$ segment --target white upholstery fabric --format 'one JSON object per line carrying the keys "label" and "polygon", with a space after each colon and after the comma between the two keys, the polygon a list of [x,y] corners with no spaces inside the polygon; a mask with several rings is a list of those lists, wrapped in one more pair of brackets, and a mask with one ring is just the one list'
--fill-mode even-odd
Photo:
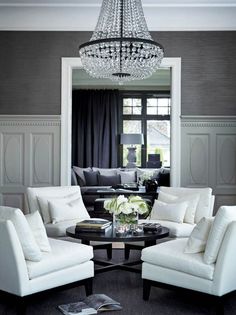
{"label": "white upholstery fabric", "polygon": [[182,272],[175,270],[144,262],[142,265],[142,278],[150,280],[168,284],[197,291],[206,293],[213,294],[213,284],[212,280],[209,280],[191,275],[187,273]]}
{"label": "white upholstery fabric", "polygon": [[46,232],[46,230],[41,217],[38,211],[36,211],[36,212],[28,214],[25,217],[28,223],[33,234],[35,240],[41,251],[48,252],[52,251],[51,250],[51,249]]}
{"label": "white upholstery fabric", "polygon": [[142,251],[142,260],[151,264],[182,272],[198,277],[211,280],[213,279],[214,268],[214,264],[208,265],[203,262],[203,253],[192,254],[188,254],[184,253],[184,248],[186,247],[187,239],[183,238],[145,248]]}
{"label": "white upholstery fabric", "polygon": [[13,208],[9,207],[0,207],[0,220],[11,220],[16,230],[19,240],[21,244],[25,259],[29,260],[36,261],[36,262],[41,260],[42,256],[40,249],[35,240],[33,234],[23,213],[20,209]]}
{"label": "white upholstery fabric", "polygon": [[222,206],[217,212],[216,216],[211,228],[207,242],[206,247],[206,249],[204,255],[204,260],[207,264],[211,264],[215,262],[217,258],[218,252],[228,226],[232,221],[236,221],[236,206]]}
{"label": "white upholstery fabric", "polygon": [[159,200],[166,203],[176,203],[187,202],[188,204],[184,218],[184,222],[192,224],[194,224],[194,220],[196,211],[200,196],[199,194],[186,195],[186,196],[179,197],[160,191],[158,196],[158,200]]}
{"label": "white upholstery fabric", "polygon": [[29,275],[29,278],[32,279],[58,270],[65,269],[69,267],[83,263],[93,258],[93,249],[91,246],[58,240],[53,239],[49,239],[52,250],[50,253],[43,253],[43,257],[41,261],[37,263],[28,261],[26,262]]}
{"label": "white upholstery fabric", "polygon": [[188,239],[186,246],[184,250],[185,253],[197,253],[204,252],[206,245],[208,237],[214,218],[207,218],[203,217],[197,224],[194,228],[189,238]]}
{"label": "white upholstery fabric", "polygon": [[160,191],[177,196],[178,197],[185,197],[188,195],[198,194],[200,195],[199,200],[196,211],[195,216],[194,223],[198,223],[202,217],[211,217],[213,212],[212,195],[212,189],[210,188],[192,188],[172,187],[166,187],[162,186],[161,188],[160,186]]}
{"label": "white upholstery fabric", "polygon": [[68,220],[54,224],[50,223],[49,224],[45,224],[45,226],[47,233],[48,237],[54,237],[52,238],[62,237],[66,236],[66,229],[71,226],[74,226],[79,220],[77,219],[73,219],[75,220]]}
{"label": "white upholstery fabric", "polygon": [[[20,296],[24,296],[56,287],[88,278],[94,277],[94,266],[93,261],[89,260],[81,263],[77,263],[72,266],[64,268],[62,267],[56,271],[49,272],[41,276],[36,277],[30,280],[29,277],[26,262],[20,242],[13,223],[9,220],[5,221],[0,220],[0,290],[5,291]],[[41,262],[33,262],[32,265],[40,264],[45,267],[43,263],[44,256],[54,255],[56,252],[61,253],[60,249],[54,250],[58,247],[63,246],[65,252],[69,242],[65,242],[57,240],[57,246],[54,248],[56,242],[52,241],[51,245],[52,249],[52,253],[44,253]],[[54,257],[55,262],[50,262],[55,265],[57,259],[56,254]],[[91,247],[88,247],[91,254],[92,250]],[[63,262],[62,256],[59,261]],[[37,268],[35,267],[34,271],[36,272]],[[78,246],[78,244],[74,244],[74,246]],[[88,248],[84,244],[84,248]],[[84,256],[84,249],[82,254]]]}
{"label": "white upholstery fabric", "polygon": [[169,228],[169,236],[173,238],[182,237],[188,237],[191,233],[195,225],[190,224],[186,223],[178,223],[169,221],[159,220],[139,220],[140,223],[160,223],[161,225],[166,227]]}
{"label": "white upholstery fabric", "polygon": [[80,197],[75,199],[69,198],[65,198],[51,201],[51,200],[48,201],[49,205],[49,210],[51,219],[53,224],[68,220],[81,219],[86,219],[90,218],[88,213],[85,207],[83,202],[82,197]]}
{"label": "white upholstery fabric", "polygon": [[136,181],[136,171],[126,171],[118,170],[118,173],[121,177],[121,184],[135,183]]}
{"label": "white upholstery fabric", "polygon": [[150,215],[150,219],[155,220],[165,220],[174,222],[179,223],[183,223],[183,221],[186,211],[188,204],[187,202],[175,203],[168,204],[164,202],[155,199],[154,204]]}
{"label": "white upholstery fabric", "polygon": [[[40,206],[38,202],[38,197],[49,198],[63,198],[70,195],[77,193],[81,196],[80,186],[54,186],[52,187],[39,187],[35,188],[29,187],[27,189],[27,196],[29,207],[30,212],[34,212],[35,211],[40,210]],[[47,217],[47,220],[43,222],[45,223],[49,223],[51,222],[50,218],[48,219]]]}

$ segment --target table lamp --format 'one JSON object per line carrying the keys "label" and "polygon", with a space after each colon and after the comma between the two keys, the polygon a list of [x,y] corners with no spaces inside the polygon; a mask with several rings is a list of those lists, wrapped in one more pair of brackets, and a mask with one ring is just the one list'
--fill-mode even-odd
{"label": "table lamp", "polygon": [[126,166],[126,167],[131,168],[135,168],[136,166],[136,149],[135,145],[140,144],[142,145],[144,143],[144,139],[143,134],[129,133],[126,134],[121,134],[120,137],[120,144],[126,145],[130,145],[129,146],[128,148],[127,146],[128,152],[127,158],[128,162]]}

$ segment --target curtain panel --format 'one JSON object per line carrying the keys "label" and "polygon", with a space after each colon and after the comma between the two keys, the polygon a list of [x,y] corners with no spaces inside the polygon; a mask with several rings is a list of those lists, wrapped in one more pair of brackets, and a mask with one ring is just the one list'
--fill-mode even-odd
{"label": "curtain panel", "polygon": [[119,96],[119,90],[73,90],[72,97],[72,164],[81,167],[91,167],[91,166],[108,168],[111,167],[117,167],[118,153],[118,118]]}

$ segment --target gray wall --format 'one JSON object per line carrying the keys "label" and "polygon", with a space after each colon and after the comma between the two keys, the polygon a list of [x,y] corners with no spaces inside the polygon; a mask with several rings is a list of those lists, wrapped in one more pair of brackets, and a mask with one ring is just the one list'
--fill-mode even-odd
{"label": "gray wall", "polygon": [[[60,114],[61,57],[78,57],[78,46],[90,38],[91,32],[9,32],[1,31],[0,36],[0,114]],[[165,47],[165,57],[182,57],[182,115],[236,115],[236,32],[154,32],[153,37]]]}

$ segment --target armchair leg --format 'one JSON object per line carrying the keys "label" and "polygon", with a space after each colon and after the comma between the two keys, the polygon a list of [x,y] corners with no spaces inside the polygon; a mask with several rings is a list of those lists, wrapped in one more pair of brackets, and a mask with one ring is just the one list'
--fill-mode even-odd
{"label": "armchair leg", "polygon": [[88,278],[87,280],[86,278],[85,284],[85,288],[86,296],[93,294],[93,278]]}
{"label": "armchair leg", "polygon": [[125,260],[128,260],[129,258],[130,253],[130,249],[129,244],[125,244],[124,255],[125,253]]}
{"label": "armchair leg", "polygon": [[17,297],[16,303],[17,311],[17,315],[25,315],[26,313],[27,306],[26,299],[23,297]]}
{"label": "armchair leg", "polygon": [[215,297],[215,304],[214,302],[216,310],[216,315],[224,315],[224,296],[220,296],[222,297]]}
{"label": "armchair leg", "polygon": [[151,282],[149,280],[145,279],[143,279],[143,300],[148,301],[149,299],[151,287]]}
{"label": "armchair leg", "polygon": [[107,247],[107,256],[108,260],[111,260],[112,258],[112,244],[108,244]]}

